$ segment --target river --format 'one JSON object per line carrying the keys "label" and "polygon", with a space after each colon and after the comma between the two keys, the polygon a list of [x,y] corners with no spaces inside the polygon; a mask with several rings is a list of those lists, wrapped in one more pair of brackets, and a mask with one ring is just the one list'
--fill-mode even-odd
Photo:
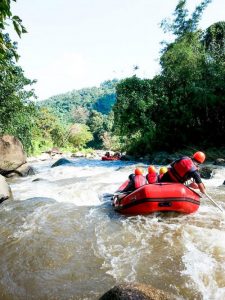
{"label": "river", "polygon": [[[31,163],[36,171],[36,175],[23,178],[13,179],[10,184],[15,201],[4,201],[0,207],[0,244],[1,248],[0,265],[0,300],[30,299],[65,300],[77,299],[88,300],[97,299],[114,285],[124,282],[136,282],[148,284],[173,294],[179,299],[191,300],[195,299],[214,300],[225,299],[225,216],[206,198],[202,198],[199,210],[195,214],[185,215],[174,213],[156,213],[146,216],[123,216],[114,211],[108,194],[113,193],[127,178],[137,164],[147,169],[147,165],[141,163],[116,161],[112,162],[103,162],[98,160],[74,159],[72,165],[50,168],[54,161],[37,162]],[[225,176],[225,167],[217,167],[214,178],[204,181],[208,192],[225,211],[225,186],[222,186]]]}

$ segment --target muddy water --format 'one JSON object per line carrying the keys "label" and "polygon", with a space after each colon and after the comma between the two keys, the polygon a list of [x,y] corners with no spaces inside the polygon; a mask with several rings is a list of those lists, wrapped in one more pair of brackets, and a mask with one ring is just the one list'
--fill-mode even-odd
{"label": "muddy water", "polygon": [[[11,185],[15,201],[5,201],[0,207],[0,244],[1,248],[0,265],[0,299],[61,299],[97,299],[114,285],[123,282],[137,282],[150,284],[155,287],[174,294],[180,299],[203,299],[216,300],[225,299],[225,218],[218,209],[208,200],[203,198],[198,212],[190,215],[180,215],[176,213],[156,213],[151,215],[126,217],[114,212],[108,194],[113,193],[132,171],[137,164],[121,162],[106,162],[82,159],[73,161],[75,165],[51,168],[52,161],[32,164],[38,173],[33,176],[14,180]],[[218,168],[214,178],[204,182],[210,195],[225,209],[225,188],[221,186],[225,178],[225,168]]]}

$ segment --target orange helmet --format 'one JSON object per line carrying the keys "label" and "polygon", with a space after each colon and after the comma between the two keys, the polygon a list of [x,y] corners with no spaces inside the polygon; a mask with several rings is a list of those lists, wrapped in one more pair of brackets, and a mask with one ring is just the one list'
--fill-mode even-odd
{"label": "orange helmet", "polygon": [[206,157],[204,153],[200,151],[199,151],[195,153],[194,152],[193,158],[196,162],[201,163],[203,163],[204,162]]}
{"label": "orange helmet", "polygon": [[142,169],[138,168],[136,168],[135,171],[135,175],[143,175],[143,173]]}
{"label": "orange helmet", "polygon": [[155,173],[156,171],[155,167],[152,165],[148,167],[148,173],[150,174],[151,173]]}
{"label": "orange helmet", "polygon": [[168,171],[167,167],[161,167],[159,171],[160,175],[161,175],[167,172]]}

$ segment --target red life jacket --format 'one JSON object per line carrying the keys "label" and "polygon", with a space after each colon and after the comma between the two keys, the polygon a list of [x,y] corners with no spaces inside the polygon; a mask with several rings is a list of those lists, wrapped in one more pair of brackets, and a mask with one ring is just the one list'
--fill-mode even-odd
{"label": "red life jacket", "polygon": [[135,175],[134,179],[134,183],[135,189],[136,189],[146,184],[147,182],[146,183],[146,178],[142,175]]}
{"label": "red life jacket", "polygon": [[176,182],[180,182],[183,183],[188,179],[190,172],[193,172],[197,170],[197,168],[191,159],[192,158],[187,157],[183,157],[175,161],[171,164],[171,168],[168,169],[168,172],[171,178],[172,179]]}
{"label": "red life jacket", "polygon": [[147,180],[149,184],[152,184],[157,182],[158,180],[158,178],[157,173],[149,173],[151,174],[147,174],[146,177]]}

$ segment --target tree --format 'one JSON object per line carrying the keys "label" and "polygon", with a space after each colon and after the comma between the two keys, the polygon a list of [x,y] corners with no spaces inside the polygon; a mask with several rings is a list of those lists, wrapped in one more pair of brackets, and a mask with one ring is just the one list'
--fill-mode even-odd
{"label": "tree", "polygon": [[93,137],[87,125],[83,124],[78,124],[78,123],[71,126],[69,133],[69,142],[76,148],[82,149],[88,142],[92,140]]}
{"label": "tree", "polygon": [[210,55],[210,59],[214,59],[225,62],[225,22],[217,22],[208,27],[203,38],[203,42],[205,46],[206,49]]}
{"label": "tree", "polygon": [[[6,55],[7,50],[10,50],[13,54],[16,59],[18,59],[18,55],[15,49],[14,45],[9,39],[5,39],[4,36],[4,30],[6,29],[6,25],[7,25],[6,21],[10,21],[13,25],[13,26],[19,37],[21,37],[21,34],[27,32],[25,28],[22,23],[22,21],[19,17],[15,15],[13,17],[11,10],[11,0],[5,0],[1,0],[0,5],[0,60],[4,59],[5,53]],[[16,2],[16,0],[12,0],[12,1]]]}
{"label": "tree", "polygon": [[[29,98],[35,97],[34,92],[31,87],[35,82],[25,77],[22,68],[15,63],[13,51],[7,50],[3,55],[3,59],[0,59],[0,100],[1,104],[0,109],[0,133],[4,134],[8,133],[17,136],[21,140],[26,150],[28,151],[32,148],[31,141],[31,132],[34,125],[34,118],[36,111],[34,104]],[[3,36],[5,41],[10,41],[8,34]],[[14,44],[14,49],[16,52],[16,48]]]}
{"label": "tree", "polygon": [[116,93],[117,91],[117,100],[113,108],[114,114],[114,128],[115,134],[119,135],[123,140],[126,146],[124,148],[134,152],[139,150],[141,152],[148,151],[151,147],[151,143],[148,142],[154,137],[155,133],[155,123],[152,118],[154,110],[154,101],[152,91],[151,80],[144,79],[140,79],[135,76],[122,80],[117,86]]}
{"label": "tree", "polygon": [[212,2],[212,0],[203,0],[195,9],[190,18],[188,18],[188,10],[185,8],[186,4],[186,0],[179,0],[179,1],[175,9],[174,15],[175,19],[171,22],[165,19],[161,22],[161,28],[163,28],[165,32],[169,31],[179,38],[183,36],[188,33],[191,33],[196,31],[203,12],[208,5],[208,4]]}

